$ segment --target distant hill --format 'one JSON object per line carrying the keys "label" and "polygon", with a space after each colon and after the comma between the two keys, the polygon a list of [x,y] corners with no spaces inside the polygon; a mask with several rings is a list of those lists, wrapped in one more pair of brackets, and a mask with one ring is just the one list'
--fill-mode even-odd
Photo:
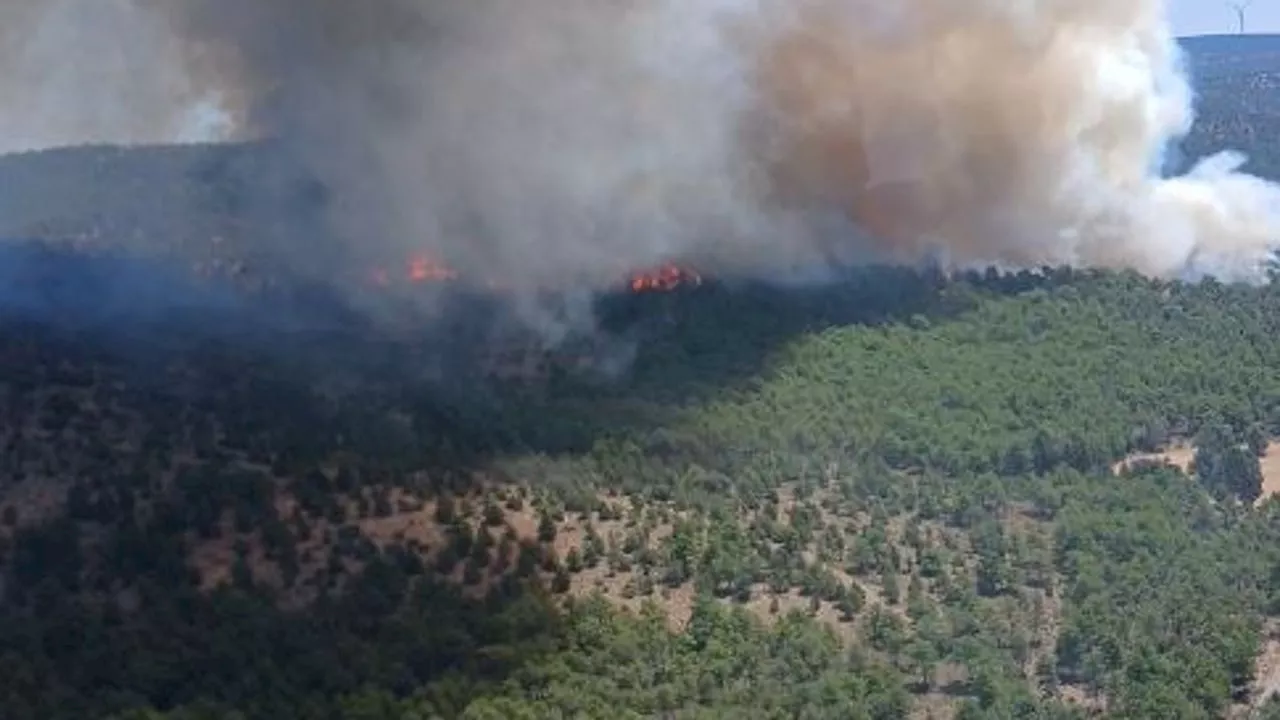
{"label": "distant hill", "polygon": [[0,156],[0,238],[34,238],[70,242],[83,247],[107,246],[174,258],[210,271],[239,272],[244,265],[257,265],[290,243],[308,242],[317,258],[322,254],[316,245],[318,209],[324,197],[321,186],[298,173],[271,144],[257,143],[238,145],[164,145],[135,147],[81,146]]}
{"label": "distant hill", "polygon": [[1197,120],[1192,132],[1181,144],[1184,166],[1197,158],[1226,149],[1239,150],[1249,156],[1246,170],[1270,178],[1280,178],[1280,35],[1212,35],[1181,39],[1197,96]]}
{"label": "distant hill", "polygon": [[1178,42],[1195,62],[1203,62],[1211,66],[1225,61],[1228,65],[1241,62],[1257,67],[1261,63],[1269,56],[1273,58],[1280,54],[1280,34],[1215,34],[1191,36],[1179,38]]}
{"label": "distant hill", "polygon": [[19,237],[31,236],[90,239],[106,235],[121,237],[165,236],[180,244],[186,234],[187,210],[211,205],[202,185],[194,181],[204,172],[210,174],[245,154],[236,149],[201,146],[163,146],[132,148],[85,146],[0,156],[0,236]]}

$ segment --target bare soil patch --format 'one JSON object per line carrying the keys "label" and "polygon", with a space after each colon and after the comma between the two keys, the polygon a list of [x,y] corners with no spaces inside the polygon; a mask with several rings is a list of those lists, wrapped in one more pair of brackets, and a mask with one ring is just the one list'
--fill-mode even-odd
{"label": "bare soil patch", "polygon": [[1173,465],[1185,473],[1190,473],[1194,459],[1195,447],[1188,444],[1178,444],[1162,451],[1147,453],[1135,453],[1113,464],[1112,468],[1113,474],[1119,474],[1123,471],[1144,463],[1163,463]]}
{"label": "bare soil patch", "polygon": [[1248,717],[1251,710],[1263,706],[1270,697],[1280,692],[1280,621],[1271,618],[1264,626],[1261,650],[1255,661],[1255,675],[1249,694],[1248,700],[1233,707],[1230,713],[1230,717]]}
{"label": "bare soil patch", "polygon": [[1255,505],[1274,495],[1280,493],[1280,441],[1274,440],[1268,443],[1265,454],[1260,461],[1262,477],[1262,492]]}
{"label": "bare soil patch", "polygon": [[[1140,463],[1165,463],[1175,466],[1185,473],[1191,474],[1196,449],[1193,445],[1179,444],[1162,451],[1151,453],[1135,453],[1112,465],[1112,472],[1117,474]],[[1262,477],[1262,489],[1261,494],[1254,504],[1259,505],[1272,496],[1280,493],[1280,440],[1271,440],[1266,447],[1265,453],[1260,459],[1260,466]]]}

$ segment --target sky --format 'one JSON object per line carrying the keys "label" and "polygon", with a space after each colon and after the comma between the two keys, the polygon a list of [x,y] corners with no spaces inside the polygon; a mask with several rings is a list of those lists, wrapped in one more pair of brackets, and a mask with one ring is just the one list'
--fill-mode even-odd
{"label": "sky", "polygon": [[[1213,34],[1235,32],[1237,28],[1237,17],[1229,2],[1225,0],[1169,0],[1171,19],[1174,31],[1178,35]],[[1247,32],[1280,32],[1280,0],[1253,0],[1245,15]]]}

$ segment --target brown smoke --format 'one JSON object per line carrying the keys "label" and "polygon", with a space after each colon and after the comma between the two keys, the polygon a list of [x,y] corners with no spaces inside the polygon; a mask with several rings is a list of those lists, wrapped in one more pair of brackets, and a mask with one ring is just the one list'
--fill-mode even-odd
{"label": "brown smoke", "polygon": [[1160,276],[1211,271],[1232,276],[1252,276],[1276,235],[1276,187],[1234,172],[1233,158],[1214,158],[1183,179],[1163,180],[1157,173],[1165,144],[1190,128],[1190,97],[1160,3],[1153,0],[946,3],[928,0],[898,3],[891,15],[883,3],[852,0],[802,0],[784,4],[792,21],[762,52],[763,85],[780,129],[782,148],[773,159],[774,177],[790,202],[840,204],[868,230],[881,253],[906,261],[937,250],[957,262],[994,262],[1023,265],[1063,262],[1132,267]]}
{"label": "brown smoke", "polygon": [[[217,98],[246,134],[276,135],[334,191],[328,223],[352,262],[381,261],[419,249],[431,251],[462,271],[525,277],[535,284],[572,278],[589,286],[668,259],[692,259],[707,267],[765,274],[842,259],[942,257],[952,263],[1067,263],[1133,267],[1150,274],[1256,277],[1279,227],[1280,190],[1236,171],[1230,158],[1214,159],[1184,178],[1159,178],[1163,147],[1190,126],[1190,96],[1160,0],[543,0],[102,0],[131,21],[91,25],[87,15],[53,29],[73,49],[80,35],[120,35],[160,60],[145,68],[128,53],[121,57],[141,95],[119,105],[120,123],[92,124],[108,90],[82,97],[55,84],[39,113],[65,102],[67,130],[86,138],[116,130],[126,138],[170,134],[195,98]],[[0,65],[34,66],[32,27],[48,27],[71,0],[43,0],[0,12],[17,19],[0,39]],[[28,75],[14,96],[36,91]]]}

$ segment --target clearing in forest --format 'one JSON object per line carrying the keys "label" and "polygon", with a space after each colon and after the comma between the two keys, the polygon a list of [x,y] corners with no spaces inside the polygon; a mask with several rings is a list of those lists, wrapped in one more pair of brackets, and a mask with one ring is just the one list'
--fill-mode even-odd
{"label": "clearing in forest", "polygon": [[[1114,464],[1112,469],[1117,475],[1123,470],[1141,462],[1163,462],[1174,466],[1186,473],[1191,473],[1196,448],[1188,444],[1178,444],[1163,451],[1151,453],[1135,453]],[[1260,466],[1262,477],[1262,491],[1254,505],[1259,505],[1273,495],[1280,494],[1280,440],[1273,440],[1268,443],[1264,456],[1260,458]]]}
{"label": "clearing in forest", "polygon": [[1195,448],[1188,444],[1178,444],[1162,451],[1146,453],[1134,453],[1115,463],[1112,467],[1113,473],[1118,474],[1122,471],[1140,463],[1149,462],[1163,462],[1174,466],[1186,473],[1190,473],[1195,453]]}

